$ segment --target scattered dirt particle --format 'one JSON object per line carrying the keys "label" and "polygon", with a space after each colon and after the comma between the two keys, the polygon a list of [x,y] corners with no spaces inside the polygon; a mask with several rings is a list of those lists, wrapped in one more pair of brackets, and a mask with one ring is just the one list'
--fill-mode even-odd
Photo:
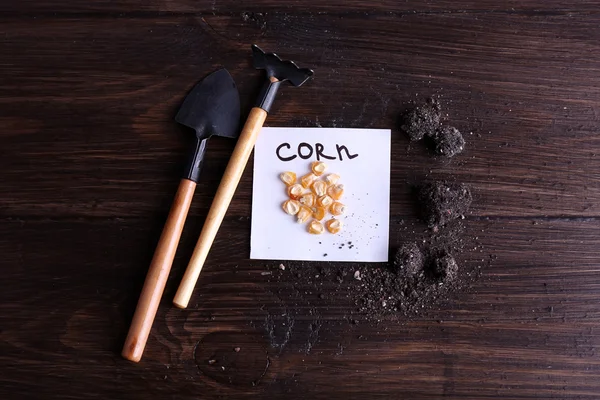
{"label": "scattered dirt particle", "polygon": [[238,353],[241,351],[241,348],[239,347],[235,347],[234,350],[237,354]]}
{"label": "scattered dirt particle", "polygon": [[[422,244],[410,243],[404,244],[398,251],[394,263],[387,267],[364,268],[361,272],[361,285],[356,288],[356,303],[360,312],[365,313],[368,319],[377,321],[388,316],[409,318],[422,315],[448,301],[467,288],[480,277],[481,268],[472,263],[460,269],[452,254],[460,254],[469,246],[464,240],[464,227],[461,220],[455,222],[437,235],[425,234],[430,236]],[[417,269],[420,262],[414,262],[419,253],[422,257],[420,270],[414,274],[407,274],[405,270],[397,267],[397,263],[407,263]]]}
{"label": "scattered dirt particle", "polygon": [[[472,201],[472,193],[468,185],[443,181],[429,181],[417,187],[415,199],[421,218],[429,229],[420,221],[400,220],[390,228],[396,230],[396,237],[407,240],[396,252],[389,265],[362,263],[334,263],[323,260],[318,264],[300,261],[285,261],[290,274],[275,274],[266,278],[270,282],[274,282],[273,289],[289,308],[310,309],[310,315],[318,314],[318,307],[331,305],[346,310],[348,323],[355,325],[359,323],[358,315],[376,323],[386,318],[395,319],[422,316],[431,310],[456,297],[480,277],[483,259],[479,262],[462,255],[466,251],[482,251],[476,236],[465,234],[464,216],[468,211]],[[404,115],[400,125],[411,141],[425,140],[425,144],[438,154],[447,157],[453,157],[465,149],[465,141],[460,131],[452,126],[442,125],[441,107],[438,101],[430,99],[425,103],[414,108]],[[351,249],[355,247],[352,241],[334,244],[339,249]],[[315,306],[315,299],[325,300]],[[358,340],[368,340],[360,335]]]}
{"label": "scattered dirt particle", "polygon": [[262,30],[265,30],[267,25],[266,19],[264,14],[263,13],[251,12],[244,12],[242,13],[241,14],[241,18],[243,22],[250,23],[254,24]]}

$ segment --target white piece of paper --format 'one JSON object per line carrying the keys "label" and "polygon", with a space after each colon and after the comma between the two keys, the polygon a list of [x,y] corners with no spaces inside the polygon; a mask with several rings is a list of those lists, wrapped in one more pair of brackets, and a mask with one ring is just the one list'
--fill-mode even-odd
{"label": "white piece of paper", "polygon": [[[254,162],[251,236],[251,259],[286,260],[388,262],[390,183],[390,130],[373,129],[307,128],[263,128],[255,145]],[[295,216],[287,215],[282,209],[282,203],[288,199],[285,185],[278,176],[285,171],[295,172],[299,178],[310,172],[311,162],[316,161],[318,151],[320,160],[328,164],[324,176],[332,172],[341,176],[339,183],[344,184],[344,194],[340,201],[346,206],[345,214],[338,217],[343,223],[343,230],[336,235],[326,231],[320,235],[309,234],[307,230],[308,223],[298,224]],[[329,213],[324,222],[332,217]],[[333,161],[324,156],[335,157]]]}

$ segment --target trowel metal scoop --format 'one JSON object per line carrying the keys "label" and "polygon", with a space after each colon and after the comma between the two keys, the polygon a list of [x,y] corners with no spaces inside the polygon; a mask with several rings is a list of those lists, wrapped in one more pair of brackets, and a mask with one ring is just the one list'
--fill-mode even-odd
{"label": "trowel metal scoop", "polygon": [[199,176],[208,141],[211,136],[222,136],[236,139],[239,134],[240,106],[238,91],[233,79],[224,68],[208,76],[194,87],[185,99],[176,117],[176,121],[194,130],[196,135],[195,145],[190,150],[188,162],[151,263],[122,353],[122,357],[136,362],[140,360],[148,338],[168,277]]}
{"label": "trowel metal scoop", "polygon": [[240,111],[240,103],[237,88],[231,76],[225,69],[221,69],[208,76],[194,87],[185,99],[174,120],[196,131],[196,146],[194,151],[190,153],[190,157],[185,172],[184,178],[196,182],[198,180],[208,140],[212,135],[233,138],[239,137]]}

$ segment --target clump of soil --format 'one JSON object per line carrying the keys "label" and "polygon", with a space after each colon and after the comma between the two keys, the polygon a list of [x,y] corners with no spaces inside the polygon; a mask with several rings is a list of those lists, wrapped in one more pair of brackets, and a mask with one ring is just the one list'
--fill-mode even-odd
{"label": "clump of soil", "polygon": [[405,115],[401,129],[405,131],[409,137],[411,141],[417,141],[421,140],[426,136],[433,136],[440,126],[441,112],[440,104],[435,100],[429,99],[426,104],[414,108]]}
{"label": "clump of soil", "polygon": [[407,276],[414,276],[422,272],[424,264],[424,257],[417,245],[413,241],[401,247],[396,253],[393,264],[393,269],[399,274],[403,274]]}
{"label": "clump of soil", "polygon": [[425,233],[422,241],[405,243],[397,250],[393,262],[389,267],[379,268],[366,268],[360,272],[362,284],[359,290],[359,309],[372,318],[378,319],[390,314],[409,316],[421,315],[430,309],[460,292],[478,277],[480,271],[471,265],[460,268],[455,257],[462,253],[470,238],[464,235],[464,224],[459,218],[467,212],[472,200],[472,195],[468,185],[441,181],[424,183],[417,192],[417,199],[422,218],[431,229]]}
{"label": "clump of soil", "polygon": [[401,128],[408,136],[411,141],[419,141],[423,139],[427,139],[427,146],[432,148],[435,153],[442,156],[450,158],[460,153],[464,150],[466,143],[462,135],[459,130],[451,126],[444,126],[441,121],[441,107],[438,101],[433,99],[429,99],[426,104],[418,106],[411,110],[404,116]]}
{"label": "clump of soil", "polygon": [[370,321],[393,320],[400,321],[424,315],[450,301],[466,290],[480,277],[482,260],[465,260],[462,256],[465,251],[473,252],[480,248],[472,236],[466,234],[463,220],[454,220],[437,232],[426,229],[425,225],[416,220],[409,222],[402,220],[393,225],[409,242],[402,244],[388,265],[376,263],[351,263],[286,261],[268,266],[267,280],[273,284],[264,289],[273,293],[279,304],[276,309],[277,314],[282,311],[291,318],[306,312],[313,318],[320,318],[321,314],[345,309],[345,317],[352,325],[364,320]]}
{"label": "clump of soil", "polygon": [[455,280],[457,276],[458,272],[458,265],[453,256],[447,252],[443,252],[433,258],[432,262],[431,267],[434,277],[442,282],[446,282]]}
{"label": "clump of soil", "polygon": [[[319,319],[321,311],[325,312],[331,307],[335,310],[347,310],[346,318],[353,324],[358,323],[359,316],[371,321],[419,316],[453,298],[466,289],[480,277],[482,260],[465,260],[463,253],[467,248],[470,252],[478,250],[477,238],[466,234],[462,219],[472,203],[472,192],[466,184],[443,181],[432,181],[419,186],[416,192],[416,199],[421,218],[430,230],[417,220],[409,232],[403,220],[397,222],[397,235],[408,242],[401,245],[388,265],[361,263],[344,263],[322,262],[318,264],[294,261],[283,262],[274,273],[267,272],[269,281],[273,282],[272,291],[283,310],[282,315],[294,314],[306,309],[313,319]],[[451,157],[463,151],[466,142],[457,128],[442,125],[440,104],[435,100],[428,100],[426,104],[418,106],[405,115],[401,126],[411,141],[426,140],[430,142],[434,151],[441,156]]]}
{"label": "clump of soil", "polygon": [[444,126],[437,130],[435,134],[432,138],[435,153],[447,157],[452,157],[462,152],[465,147],[465,141],[459,130],[450,126]]}
{"label": "clump of soil", "polygon": [[[397,252],[393,263],[388,267],[370,267],[361,269],[361,286],[357,289],[359,311],[366,314],[368,318],[379,320],[389,315],[410,317],[422,315],[433,308],[452,298],[472,284],[480,275],[480,267],[467,264],[460,267],[454,256],[462,253],[467,246],[472,249],[471,244],[464,240],[464,227],[461,221],[455,221],[451,226],[440,232],[429,236],[418,245],[414,242],[403,245]],[[420,265],[413,260],[421,258],[420,268],[416,274],[407,273],[406,265]]]}
{"label": "clump of soil", "polygon": [[445,225],[450,221],[463,217],[470,207],[472,200],[472,195],[468,186],[464,184],[441,181],[436,181],[424,184],[419,188],[417,198],[422,217],[429,226],[435,229]]}

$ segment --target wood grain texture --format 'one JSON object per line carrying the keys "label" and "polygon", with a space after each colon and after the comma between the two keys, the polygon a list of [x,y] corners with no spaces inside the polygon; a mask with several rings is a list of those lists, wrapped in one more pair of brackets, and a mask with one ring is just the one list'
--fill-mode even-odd
{"label": "wood grain texture", "polygon": [[[76,391],[79,398],[95,398],[98,393],[125,399],[141,398],[150,393],[159,398],[299,398],[378,395],[385,397],[478,399],[490,397],[518,399],[539,398],[572,398],[593,399],[597,396],[600,374],[597,293],[600,277],[597,249],[600,244],[600,230],[596,220],[466,220],[472,234],[478,234],[484,253],[468,253],[460,263],[481,263],[480,257],[492,249],[497,260],[485,269],[486,279],[428,317],[411,321],[370,323],[361,319],[347,294],[359,284],[350,274],[343,282],[311,285],[297,281],[293,270],[279,271],[278,263],[247,260],[249,220],[225,219],[199,283],[202,287],[186,311],[171,307],[169,295],[173,294],[202,220],[187,223],[181,248],[141,364],[133,364],[121,359],[118,353],[146,271],[145,265],[162,220],[100,220],[93,224],[85,220],[8,221],[0,227],[4,239],[1,249],[7,262],[0,289],[1,353],[0,393],[5,398],[63,398]],[[392,235],[393,247],[407,238]],[[54,243],[54,247],[39,251],[40,243]],[[64,261],[68,252],[77,262]],[[274,281],[265,272],[281,275]],[[337,293],[321,299],[321,293]],[[347,264],[350,273],[358,266]]]}
{"label": "wood grain texture", "polygon": [[177,192],[154,253],[135,311],[121,355],[131,361],[138,362],[141,358],[170,273],[192,200],[196,185],[194,181],[187,179],[181,179]]}
{"label": "wood grain texture", "polygon": [[[0,244],[3,278],[0,282],[0,399],[116,398],[121,399],[315,398],[506,399],[597,399],[600,388],[598,291],[600,287],[600,144],[598,134],[600,106],[600,18],[597,1],[410,1],[252,2],[176,0],[66,1],[0,2]],[[237,84],[247,113],[262,82],[249,63],[251,42],[316,70],[314,80],[301,88],[282,87],[267,124],[271,126],[319,126],[392,128],[391,247],[421,235],[399,229],[400,223],[415,224],[410,184],[428,178],[448,177],[472,184],[475,196],[473,210],[465,222],[476,243],[460,260],[461,265],[481,266],[483,275],[473,288],[427,316],[410,321],[387,318],[376,324],[365,320],[352,300],[357,280],[299,282],[292,268],[281,271],[274,262],[249,261],[251,170],[247,168],[210,253],[189,308],[181,311],[170,304],[234,145],[218,138],[212,139],[190,213],[142,363],[132,364],[119,356],[144,279],[180,177],[193,135],[172,120],[185,94],[198,80],[221,65],[230,70]],[[397,128],[398,117],[412,102],[439,95],[448,121],[467,134],[467,151],[452,161],[431,158],[426,149],[409,143]],[[370,266],[343,264],[349,271]]]}
{"label": "wood grain texture", "polygon": [[[205,74],[222,65],[231,70],[247,108],[259,87],[258,75],[249,65],[249,44],[254,41],[316,70],[315,79],[303,88],[283,88],[267,124],[274,126],[394,127],[393,150],[393,214],[405,213],[410,201],[405,182],[430,172],[447,173],[474,184],[482,200],[474,211],[480,216],[595,216],[600,215],[599,184],[600,159],[597,155],[597,117],[600,106],[600,43],[596,39],[600,34],[597,15],[580,15],[575,24],[570,14],[533,16],[488,14],[475,16],[462,14],[389,16],[331,18],[327,16],[278,14],[268,17],[266,30],[235,16],[192,18],[179,16],[151,19],[56,19],[35,21],[35,30],[17,20],[2,23],[5,34],[0,50],[12,58],[0,67],[2,92],[0,120],[9,129],[3,138],[0,166],[5,172],[0,214],[4,216],[42,216],[57,215],[110,217],[136,214],[141,217],[167,212],[185,157],[191,134],[174,123],[173,116],[187,90]],[[412,101],[439,94],[450,121],[467,134],[467,153],[453,162],[434,162],[418,145],[407,151],[408,141],[396,128],[397,117]],[[208,157],[191,211],[192,215],[205,215],[234,144],[216,139],[209,146]],[[246,172],[229,212],[236,216],[250,214],[251,175]],[[27,43],[35,43],[36,51],[27,51]]]}
{"label": "wood grain texture", "polygon": [[[401,1],[385,0],[374,2],[359,0],[335,0],[324,2],[310,2],[306,0],[287,2],[279,2],[271,0],[258,0],[250,2],[243,2],[232,0],[213,0],[209,1],[187,0],[121,0],[117,2],[108,0],[85,1],[81,0],[30,0],[26,2],[10,2],[0,3],[0,11],[18,14],[49,13],[54,16],[57,12],[70,14],[83,13],[131,13],[144,16],[148,13],[248,13],[249,18],[255,13],[263,14],[276,12],[293,13],[321,13],[342,14],[351,12],[374,13],[384,13],[395,12],[399,13],[432,12],[440,13],[457,12],[549,12],[566,12],[597,11],[600,4],[597,0],[590,1],[538,0],[506,0],[501,2],[490,0],[463,0],[459,1],[445,0],[428,1],[406,0]],[[260,14],[252,17],[260,18]]]}

